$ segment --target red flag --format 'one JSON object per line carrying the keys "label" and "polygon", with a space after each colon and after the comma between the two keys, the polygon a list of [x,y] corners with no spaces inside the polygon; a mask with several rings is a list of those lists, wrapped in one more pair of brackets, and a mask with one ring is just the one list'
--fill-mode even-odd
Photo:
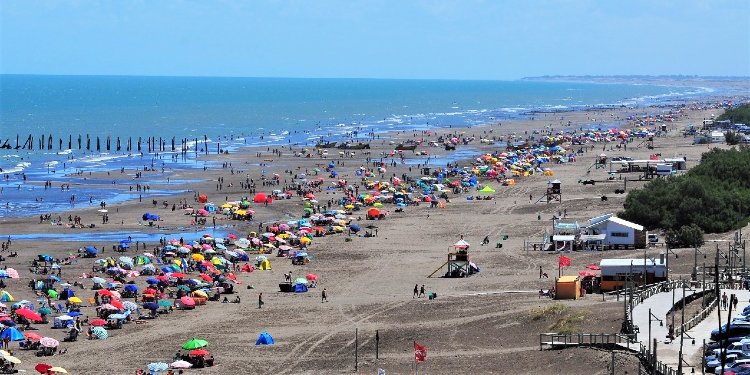
{"label": "red flag", "polygon": [[567,267],[571,266],[571,259],[568,257],[564,256],[560,256],[559,259],[559,267]]}
{"label": "red flag", "polygon": [[415,340],[414,344],[415,356],[415,360],[417,363],[422,362],[424,362],[426,359],[428,348],[425,346],[418,344]]}

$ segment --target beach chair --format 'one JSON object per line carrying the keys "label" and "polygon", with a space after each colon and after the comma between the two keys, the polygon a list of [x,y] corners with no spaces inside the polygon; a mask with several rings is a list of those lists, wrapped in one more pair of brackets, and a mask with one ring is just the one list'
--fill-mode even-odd
{"label": "beach chair", "polygon": [[59,313],[61,313],[65,311],[64,306],[62,304],[58,303],[56,308],[56,312]]}

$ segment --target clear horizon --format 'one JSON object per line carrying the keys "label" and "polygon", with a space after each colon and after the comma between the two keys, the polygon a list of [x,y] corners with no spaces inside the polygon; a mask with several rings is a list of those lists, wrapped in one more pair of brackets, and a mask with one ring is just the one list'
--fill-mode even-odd
{"label": "clear horizon", "polygon": [[636,0],[625,3],[594,1],[535,0],[521,3],[490,2],[478,0],[454,1],[350,1],[336,0],[315,2],[259,0],[251,2],[225,1],[164,1],[160,2],[124,1],[37,1],[7,0],[0,2],[0,74],[284,78],[433,79],[503,81],[542,76],[655,76],[750,77],[750,2],[725,0],[661,1]]}

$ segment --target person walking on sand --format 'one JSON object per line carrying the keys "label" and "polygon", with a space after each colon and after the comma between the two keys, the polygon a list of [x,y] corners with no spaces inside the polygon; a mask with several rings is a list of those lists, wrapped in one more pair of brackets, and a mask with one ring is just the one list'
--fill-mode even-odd
{"label": "person walking on sand", "polygon": [[543,270],[541,265],[539,268],[539,278],[541,279],[543,276]]}
{"label": "person walking on sand", "polygon": [[326,302],[327,302],[327,293],[325,288],[324,288],[321,294],[321,303]]}
{"label": "person walking on sand", "polygon": [[258,308],[261,309],[264,304],[262,297],[262,293],[263,292],[259,293],[258,300]]}
{"label": "person walking on sand", "polygon": [[724,292],[722,296],[722,307],[725,311],[727,309],[728,303],[728,298],[726,292]]}
{"label": "person walking on sand", "polygon": [[415,284],[413,291],[413,298],[417,298],[419,295],[419,288],[418,284]]}
{"label": "person walking on sand", "polygon": [[425,296],[425,288],[424,284],[422,284],[420,290],[419,296],[420,298]]}

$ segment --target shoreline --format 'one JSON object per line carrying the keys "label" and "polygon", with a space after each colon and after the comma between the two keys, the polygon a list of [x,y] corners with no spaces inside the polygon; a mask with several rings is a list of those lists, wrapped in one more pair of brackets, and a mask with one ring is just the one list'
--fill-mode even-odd
{"label": "shoreline", "polygon": [[[430,359],[421,366],[428,373],[487,373],[501,367],[509,373],[527,373],[531,362],[536,372],[589,373],[591,363],[605,363],[610,356],[591,350],[564,351],[563,356],[575,355],[576,361],[560,364],[558,351],[539,352],[536,333],[549,332],[551,321],[530,319],[532,311],[559,303],[575,311],[589,312],[580,330],[611,333],[620,329],[622,302],[589,297],[576,301],[554,301],[539,298],[535,293],[498,293],[505,291],[534,291],[551,287],[552,279],[536,278],[540,267],[550,272],[558,267],[555,253],[523,250],[524,241],[539,238],[549,229],[552,217],[564,212],[569,219],[580,221],[620,209],[625,197],[611,192],[622,185],[618,180],[607,180],[607,172],[590,168],[600,153],[646,158],[655,152],[667,156],[686,155],[691,168],[707,148],[691,144],[679,131],[688,123],[698,121],[714,110],[688,107],[676,115],[665,136],[655,138],[653,151],[632,142],[624,152],[613,142],[590,145],[571,162],[547,164],[555,176],[534,175],[517,178],[517,184],[507,187],[491,179],[480,178],[480,182],[497,190],[490,200],[467,200],[466,195],[478,195],[477,190],[451,195],[444,208],[431,208],[425,203],[396,212],[390,204],[383,208],[391,213],[383,220],[367,221],[362,210],[346,215],[361,226],[376,225],[379,232],[375,238],[341,233],[315,238],[308,251],[313,257],[309,264],[293,266],[287,258],[270,257],[274,269],[237,274],[241,304],[211,302],[192,311],[174,311],[144,325],[127,324],[121,330],[112,330],[109,339],[63,343],[69,353],[52,358],[67,370],[85,374],[126,373],[154,361],[167,361],[179,343],[196,336],[209,340],[217,366],[200,370],[202,374],[236,373],[259,365],[268,373],[350,373],[353,329],[361,333],[360,350],[371,353],[376,329],[381,336],[380,359],[368,354],[360,364],[360,371],[372,373],[381,367],[392,373],[406,373],[413,358],[410,348],[413,339],[430,346]],[[341,189],[326,189],[339,179],[370,192],[356,171],[365,166],[375,180],[385,181],[406,174],[418,179],[427,157],[405,150],[404,158],[419,165],[408,164],[390,156],[395,144],[410,139],[426,139],[415,151],[428,151],[430,155],[451,154],[442,148],[425,145],[442,135],[475,138],[467,146],[459,142],[456,152],[469,148],[477,156],[505,149],[504,142],[511,138],[554,134],[570,121],[581,126],[598,122],[601,117],[626,120],[629,109],[612,110],[543,115],[527,120],[480,126],[394,133],[371,142],[372,148],[341,157],[335,148],[326,156],[296,157],[286,146],[275,152],[262,147],[206,158],[219,167],[202,170],[178,170],[169,179],[190,181],[189,192],[168,197],[131,201],[106,205],[111,223],[100,225],[99,205],[60,213],[82,216],[84,223],[97,222],[95,229],[70,229],[38,222],[36,217],[1,219],[3,232],[65,235],[108,233],[160,233],[138,223],[144,211],[160,215],[159,226],[190,228],[196,239],[212,226],[189,226],[192,217],[170,207],[181,200],[196,207],[195,196],[200,192],[217,205],[253,195],[239,183],[252,178],[258,192],[268,193],[298,180],[292,175],[306,173],[308,179],[325,179],[315,195],[320,204],[341,198]],[[93,244],[104,251],[100,258],[122,256],[109,250],[117,241],[70,242],[62,240],[13,240],[12,250],[19,254],[2,264],[22,271],[20,280],[7,280],[7,289],[18,299],[36,300],[26,285],[35,275],[25,270],[39,252],[62,258],[75,253],[75,248]],[[297,220],[304,211],[304,201],[297,196],[268,204],[250,204],[256,212],[253,222],[217,219],[217,226],[233,225],[232,231],[243,236],[277,220]],[[445,259],[448,249],[461,238],[471,243],[471,257],[482,271],[466,279],[427,278]],[[562,272],[569,275],[604,257],[643,257],[642,251],[616,250],[604,252],[572,252],[573,267]],[[278,292],[284,273],[291,270],[297,276],[315,273],[320,279],[319,287],[302,294]],[[63,280],[89,282],[79,275],[90,272],[93,259],[81,259],[63,267]],[[562,202],[535,203],[553,177],[563,182]],[[675,249],[682,257],[670,262],[671,274],[689,274],[693,249]],[[132,355],[103,365],[95,353],[112,351],[127,345]],[[440,295],[435,301],[411,297],[415,282]],[[278,344],[262,348],[251,346],[261,330],[271,333]],[[38,324],[40,334],[61,338],[63,333]],[[163,179],[167,177],[160,170],[144,172],[144,179]],[[253,302],[261,291],[267,304],[259,311]],[[485,235],[503,247],[479,246]],[[33,353],[18,352],[25,364],[34,361]],[[326,287],[331,303],[321,303],[318,296]],[[594,186],[580,185],[581,178],[602,180]],[[333,177],[324,169],[332,162],[339,176]],[[483,137],[504,139],[491,145],[480,142]],[[87,289],[76,291],[85,301],[93,292]],[[144,242],[145,250],[159,246],[158,240]],[[123,185],[134,179],[115,173]],[[628,189],[636,189],[645,182],[628,182]],[[474,157],[456,163],[470,168]],[[635,367],[635,359],[622,359],[624,365]],[[106,178],[107,172],[96,172],[91,178]],[[659,249],[647,249],[649,256],[658,256]],[[386,172],[377,170],[382,155]],[[278,172],[280,184],[268,184]],[[131,248],[125,255],[134,256],[141,253]],[[84,307],[85,314],[93,314],[93,307]],[[598,199],[609,194],[608,202]]]}

